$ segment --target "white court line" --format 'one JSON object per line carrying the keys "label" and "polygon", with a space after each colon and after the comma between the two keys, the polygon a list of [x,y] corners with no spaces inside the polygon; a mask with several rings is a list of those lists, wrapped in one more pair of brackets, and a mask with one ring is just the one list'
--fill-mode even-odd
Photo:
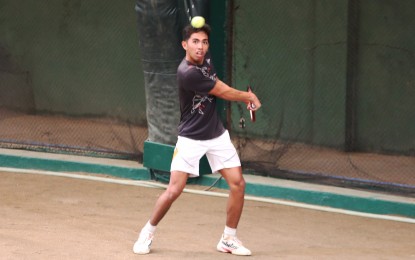
{"label": "white court line", "polygon": [[[369,218],[402,222],[415,224],[415,219],[411,218],[395,216],[376,214],[353,211],[308,204],[288,201],[277,199],[256,197],[247,195],[245,198],[246,200],[269,203],[315,210],[349,215]],[[18,173],[23,173],[54,176],[77,179],[90,180],[109,183],[155,188],[160,188],[165,189],[168,185],[146,181],[128,180],[86,175],[71,173],[56,172],[39,170],[23,169],[0,167],[0,171]],[[208,191],[194,190],[185,188],[184,192],[188,193],[219,197],[228,197],[228,195],[223,193]]]}

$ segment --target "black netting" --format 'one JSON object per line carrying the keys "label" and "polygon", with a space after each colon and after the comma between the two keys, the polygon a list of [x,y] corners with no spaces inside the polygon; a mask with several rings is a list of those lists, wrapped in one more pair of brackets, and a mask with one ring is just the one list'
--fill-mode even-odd
{"label": "black netting", "polygon": [[413,193],[415,188],[415,118],[414,101],[415,95],[413,81],[415,75],[413,54],[415,46],[408,42],[408,38],[415,39],[411,32],[415,27],[414,20],[407,10],[415,6],[407,2],[391,6],[380,2],[350,1],[324,3],[317,1],[262,1],[236,0],[233,10],[233,43],[232,82],[239,90],[251,85],[262,101],[263,106],[257,115],[257,122],[251,123],[244,104],[233,103],[231,115],[233,135],[245,168],[251,170],[254,174],[344,185],[352,185]]}
{"label": "black netting", "polygon": [[90,155],[140,159],[143,152],[143,143],[147,136],[146,108],[136,24],[136,15],[133,2],[90,1],[86,2],[61,0],[26,3],[19,1],[2,1],[0,13],[0,146],[4,148],[16,148]]}
{"label": "black netting", "polygon": [[[415,67],[414,63],[415,21],[412,14],[415,7],[414,1],[398,1],[392,5],[385,1],[310,1],[306,0],[267,1],[233,0],[228,2],[229,14],[222,25],[214,25],[214,33],[225,28],[230,37],[226,49],[219,45],[225,41],[211,41],[216,64],[229,66],[219,73],[236,88],[245,89],[250,84],[261,99],[263,106],[257,114],[257,122],[251,123],[244,104],[232,103],[228,115],[230,130],[246,171],[254,174],[316,182],[415,193]],[[165,1],[167,17],[151,13],[157,5],[149,5],[150,1],[138,1],[138,14],[134,9],[134,3],[111,1],[59,1],[2,1],[0,12],[0,147],[17,148],[124,158],[142,158],[144,140],[148,139],[149,121],[156,130],[154,139],[174,143],[176,112],[174,94],[175,65],[183,54],[180,46],[171,46],[179,41],[180,25],[186,21],[186,12],[205,12],[212,24],[223,18],[224,10],[198,10],[198,5],[207,6],[208,1]],[[161,32],[137,27],[137,20],[160,25]],[[209,8],[221,6],[218,1],[209,1]],[[230,52],[220,54],[217,50],[221,48]],[[159,35],[167,35],[169,39],[158,39]],[[155,88],[144,88],[151,82]]]}

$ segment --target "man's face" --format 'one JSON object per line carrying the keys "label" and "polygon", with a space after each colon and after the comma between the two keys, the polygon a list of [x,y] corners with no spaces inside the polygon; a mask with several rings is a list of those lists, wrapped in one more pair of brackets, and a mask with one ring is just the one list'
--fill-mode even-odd
{"label": "man's face", "polygon": [[191,63],[198,64],[202,64],[207,51],[208,51],[209,45],[208,37],[206,33],[202,31],[199,32],[195,33],[194,32],[191,36],[187,41],[182,41],[182,45],[183,47],[186,51],[186,60],[190,61]]}

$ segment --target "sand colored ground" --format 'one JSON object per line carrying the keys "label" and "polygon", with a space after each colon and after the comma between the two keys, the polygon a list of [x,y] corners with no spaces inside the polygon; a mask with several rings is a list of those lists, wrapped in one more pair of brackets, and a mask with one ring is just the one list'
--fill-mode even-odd
{"label": "sand colored ground", "polygon": [[[132,246],[142,225],[147,221],[154,202],[162,191],[158,189],[50,176],[0,172],[0,259],[217,259],[235,259],[239,257],[216,252],[215,247],[223,228],[226,199],[222,198],[184,193],[174,205],[169,213],[159,226],[150,255],[139,256],[132,253]],[[415,259],[415,224],[372,219],[252,201],[246,201],[243,215],[238,232],[240,238],[253,252],[253,256],[244,259]]]}

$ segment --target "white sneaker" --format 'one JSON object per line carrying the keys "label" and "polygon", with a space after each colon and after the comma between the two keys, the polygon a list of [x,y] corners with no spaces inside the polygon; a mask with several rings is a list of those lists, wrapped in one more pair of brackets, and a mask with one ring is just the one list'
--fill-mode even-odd
{"label": "white sneaker", "polygon": [[247,256],[251,255],[251,251],[242,245],[242,242],[237,239],[236,237],[232,236],[228,236],[222,235],[222,236],[217,246],[217,250],[221,252],[234,254],[235,255]]}
{"label": "white sneaker", "polygon": [[150,253],[150,246],[151,246],[154,235],[153,233],[146,231],[141,230],[138,240],[135,243],[133,247],[133,252],[141,255]]}

